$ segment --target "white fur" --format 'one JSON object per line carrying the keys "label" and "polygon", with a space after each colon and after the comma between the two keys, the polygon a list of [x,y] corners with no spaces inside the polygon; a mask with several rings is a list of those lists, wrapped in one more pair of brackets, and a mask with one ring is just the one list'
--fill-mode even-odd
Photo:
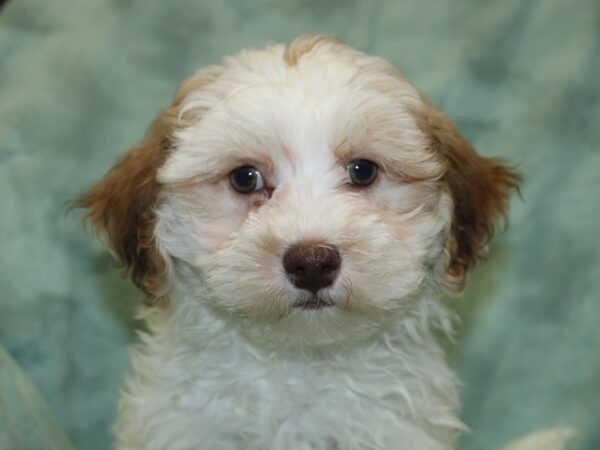
{"label": "white fur", "polygon": [[[174,148],[157,176],[163,188],[157,212],[156,241],[175,279],[171,303],[166,309],[146,311],[150,332],[142,334],[132,354],[134,372],[122,397],[116,431],[119,450],[264,449],[363,449],[451,450],[463,426],[458,418],[457,384],[435,336],[451,334],[453,317],[437,299],[434,265],[443,258],[452,212],[452,201],[439,180],[446,168],[430,148],[408,109],[421,101],[415,90],[387,62],[324,39],[292,67],[284,63],[284,46],[245,52],[194,76],[186,86],[194,86],[181,102]],[[293,308],[295,300],[307,294],[288,282],[281,261],[286,248],[305,240],[319,240],[339,249],[343,264],[336,282],[320,293],[336,305],[319,311]],[[273,192],[242,195],[231,189],[227,174],[246,163],[258,167]],[[357,158],[371,159],[381,167],[374,186],[360,190],[347,187],[346,163]]]}
{"label": "white fur", "polygon": [[455,378],[446,365],[443,353],[432,336],[436,329],[446,329],[450,326],[448,314],[434,299],[422,298],[410,316],[389,321],[376,336],[349,345],[337,344],[319,347],[267,344],[253,344],[244,336],[235,320],[219,317],[209,310],[198,306],[197,299],[188,298],[167,316],[155,317],[150,320],[152,334],[142,334],[141,344],[133,351],[135,375],[120,403],[120,419],[117,429],[120,449],[174,450],[193,449],[380,449],[404,448],[415,450],[450,449],[463,426],[455,416],[458,405]]}

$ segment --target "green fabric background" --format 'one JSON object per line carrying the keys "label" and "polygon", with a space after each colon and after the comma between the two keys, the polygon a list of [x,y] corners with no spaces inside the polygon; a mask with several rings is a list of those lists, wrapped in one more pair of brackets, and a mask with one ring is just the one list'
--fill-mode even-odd
{"label": "green fabric background", "polygon": [[523,200],[513,199],[508,232],[497,237],[491,248],[491,258],[473,272],[464,300],[455,303],[465,321],[451,357],[464,382],[462,418],[473,430],[461,441],[461,450],[493,450],[513,439],[539,428],[568,425],[579,431],[572,449],[600,450],[600,118],[600,2],[596,0],[297,1],[118,0],[11,0],[0,12],[0,343],[30,379],[31,384],[3,351],[0,366],[0,450],[67,448],[60,428],[77,449],[109,449],[118,392],[128,368],[126,347],[135,337],[138,294],[121,276],[108,254],[81,228],[80,214],[66,214],[66,203],[106,171],[117,155],[137,141],[159,108],[167,103],[178,82],[197,69],[241,48],[288,40],[307,31],[336,34],[354,46],[394,61],[411,81],[450,114],[483,154],[502,156],[514,162],[524,175]]}

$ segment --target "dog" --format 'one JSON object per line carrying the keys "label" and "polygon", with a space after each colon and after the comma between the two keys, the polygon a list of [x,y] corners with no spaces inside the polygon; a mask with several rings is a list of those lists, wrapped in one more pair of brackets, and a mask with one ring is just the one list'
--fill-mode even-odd
{"label": "dog", "polygon": [[262,50],[247,50],[194,74],[180,85],[172,103],[158,115],[144,140],[120,159],[102,180],[80,198],[80,205],[88,209],[87,219],[144,295],[146,306],[142,313],[149,327],[132,351],[133,373],[120,400],[115,430],[118,450],[264,449],[359,450],[373,449],[452,450],[465,426],[459,419],[458,380],[446,362],[439,338],[453,335],[454,315],[440,300],[441,294],[460,295],[468,272],[484,254],[498,222],[506,216],[510,193],[517,187],[521,177],[501,160],[480,156],[453,123],[384,59],[361,52],[330,36],[301,36],[288,45],[272,45]]}

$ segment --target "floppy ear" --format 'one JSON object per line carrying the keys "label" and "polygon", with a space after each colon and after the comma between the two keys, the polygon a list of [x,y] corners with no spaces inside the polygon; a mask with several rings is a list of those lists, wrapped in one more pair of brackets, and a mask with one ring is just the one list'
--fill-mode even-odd
{"label": "floppy ear", "polygon": [[104,178],[78,199],[77,205],[88,209],[86,220],[104,239],[129,277],[146,295],[146,304],[154,305],[167,298],[169,289],[168,264],[156,244],[154,237],[154,229],[156,222],[155,209],[160,199],[160,186],[156,178],[158,168],[164,163],[171,146],[171,135],[175,114],[172,107],[162,113],[154,122],[145,140],[127,153],[111,168]]}
{"label": "floppy ear", "polygon": [[418,121],[430,139],[430,143],[436,153],[440,154],[447,166],[443,181],[453,201],[452,221],[446,247],[448,253],[446,260],[438,270],[442,272],[442,279],[451,292],[458,293],[463,289],[466,273],[486,252],[488,242],[494,233],[497,222],[502,218],[506,218],[510,191],[519,185],[520,175],[506,166],[502,161],[492,158],[486,158],[478,155],[473,147],[460,133],[448,117],[437,109],[429,100],[423,99],[423,108],[418,115]]}
{"label": "floppy ear", "polygon": [[145,303],[149,305],[165,304],[168,300],[171,279],[169,262],[158,246],[154,234],[157,218],[155,211],[161,200],[161,187],[157,179],[157,171],[165,162],[173,146],[173,137],[175,130],[188,124],[190,120],[199,118],[206,110],[201,106],[182,112],[182,104],[188,95],[203,88],[216,80],[223,71],[222,66],[210,66],[198,72],[186,80],[179,86],[172,104],[161,112],[150,127],[145,140],[125,154],[109,171],[103,179],[75,201],[76,206],[88,209],[86,220],[105,239],[106,243],[133,282],[146,294]]}

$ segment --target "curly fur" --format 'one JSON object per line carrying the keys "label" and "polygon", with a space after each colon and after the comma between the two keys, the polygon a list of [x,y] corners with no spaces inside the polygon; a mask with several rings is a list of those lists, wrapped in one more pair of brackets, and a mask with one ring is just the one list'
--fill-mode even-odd
{"label": "curly fur", "polygon": [[[128,154],[80,202],[91,210],[89,218],[135,282],[143,289],[156,307],[143,310],[150,326],[132,352],[134,372],[121,399],[116,433],[118,450],[263,449],[376,449],[451,450],[464,427],[458,418],[457,383],[436,337],[451,335],[454,318],[438,299],[439,287],[459,293],[466,272],[482,254],[498,220],[506,213],[508,193],[518,183],[518,176],[499,161],[480,157],[446,117],[419,94],[391,64],[325,36],[306,36],[290,44],[243,52],[192,76],[180,88],[172,105],[160,115],[147,140]],[[281,256],[289,247],[305,240],[335,246],[343,262],[334,283],[315,294],[335,306],[311,311],[294,306],[310,294],[288,282]],[[266,188],[251,194],[238,194],[229,183],[229,173],[242,165],[252,165],[262,172]],[[360,189],[350,184],[345,166],[354,159],[369,159],[380,169],[374,184]]]}

